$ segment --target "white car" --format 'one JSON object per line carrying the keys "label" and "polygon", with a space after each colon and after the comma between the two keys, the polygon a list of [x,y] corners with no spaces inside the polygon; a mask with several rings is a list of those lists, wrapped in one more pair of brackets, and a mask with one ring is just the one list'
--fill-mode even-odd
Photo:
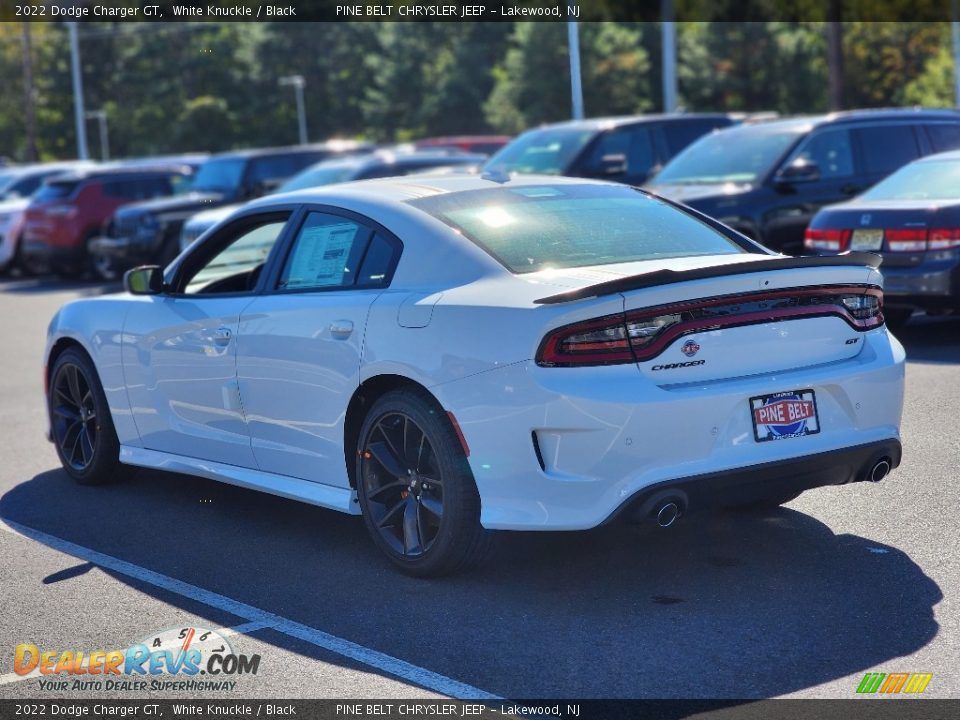
{"label": "white car", "polygon": [[868,255],[798,258],[775,255],[708,218],[626,185],[557,177],[447,176],[360,182],[266,197],[248,204],[164,269],[149,266],[127,272],[126,294],[76,300],[63,307],[50,324],[46,362],[52,440],[67,472],[82,484],[110,481],[129,465],[207,477],[363,516],[375,542],[401,569],[419,576],[453,571],[478,560],[492,530],[571,530],[592,528],[622,514],[670,525],[681,514],[711,507],[784,502],[807,488],[881,478],[899,463],[905,352],[884,326],[878,258]]}

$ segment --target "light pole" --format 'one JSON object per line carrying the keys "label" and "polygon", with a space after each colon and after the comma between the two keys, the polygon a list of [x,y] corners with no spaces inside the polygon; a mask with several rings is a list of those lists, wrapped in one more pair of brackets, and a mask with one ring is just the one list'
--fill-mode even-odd
{"label": "light pole", "polygon": [[77,137],[77,148],[78,160],[88,160],[88,153],[84,113],[83,91],[80,62],[79,47],[76,22],[66,22],[69,35],[74,106],[75,121]]}
{"label": "light pole", "polygon": [[107,113],[103,110],[86,112],[86,118],[98,120],[101,153],[101,157],[103,161],[109,160],[109,147],[107,123]]}
{"label": "light pole", "polygon": [[302,75],[291,75],[279,78],[279,84],[282,86],[293,86],[295,91],[297,107],[299,134],[299,140],[300,144],[307,144],[307,131],[304,101],[304,93],[305,81]]}
{"label": "light pole", "polygon": [[662,55],[662,76],[664,112],[671,113],[677,111],[677,85],[676,62],[676,30],[673,18],[673,0],[662,0],[661,7]]}
{"label": "light pole", "polygon": [[581,75],[578,23],[574,21],[567,21],[571,90],[573,119],[582,120],[584,116],[584,110]]}

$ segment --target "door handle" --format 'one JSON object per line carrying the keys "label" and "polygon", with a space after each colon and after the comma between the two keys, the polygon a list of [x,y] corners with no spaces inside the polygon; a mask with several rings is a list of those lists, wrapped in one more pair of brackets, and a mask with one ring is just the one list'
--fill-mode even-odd
{"label": "door handle", "polygon": [[840,188],[841,192],[848,195],[852,195],[858,193],[863,190],[862,186],[857,185],[853,184],[845,184]]}
{"label": "door handle", "polygon": [[220,327],[215,332],[213,337],[215,344],[222,346],[228,345],[232,337],[232,333],[230,329],[226,327]]}
{"label": "door handle", "polygon": [[345,339],[349,337],[353,331],[354,327],[353,322],[349,320],[339,320],[332,322],[329,329],[334,338]]}

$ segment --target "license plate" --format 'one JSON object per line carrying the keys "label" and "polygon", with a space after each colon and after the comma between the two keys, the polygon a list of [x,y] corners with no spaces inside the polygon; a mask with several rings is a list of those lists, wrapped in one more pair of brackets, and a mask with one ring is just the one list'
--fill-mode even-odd
{"label": "license plate", "polygon": [[755,397],[749,400],[755,440],[762,442],[799,437],[819,433],[820,429],[815,394],[812,389],[789,391]]}
{"label": "license plate", "polygon": [[857,229],[853,231],[851,241],[851,250],[856,251],[879,251],[882,247],[884,236],[882,229]]}

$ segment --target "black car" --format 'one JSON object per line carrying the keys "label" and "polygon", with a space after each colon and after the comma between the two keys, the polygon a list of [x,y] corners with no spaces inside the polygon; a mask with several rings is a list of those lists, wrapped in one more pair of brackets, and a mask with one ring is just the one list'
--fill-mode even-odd
{"label": "black car", "polygon": [[368,152],[373,146],[349,142],[332,142],[323,144],[231,152],[215,155],[201,165],[188,192],[169,198],[125,206],[105,224],[103,234],[90,243],[94,266],[102,277],[110,278],[125,268],[139,264],[158,262],[165,265],[179,253],[179,238],[183,220],[200,211],[227,204],[240,202],[261,196],[307,166],[334,155]]}
{"label": "black car", "polygon": [[[442,150],[406,152],[384,149],[367,154],[324,160],[302,171],[277,188],[276,192],[287,192],[337,183],[439,171],[465,171],[476,168],[486,159],[485,155]],[[222,207],[215,211],[198,213],[184,222],[180,242],[181,250],[185,249],[208,229],[226,217],[240,205]]]}
{"label": "black car", "polygon": [[883,256],[881,271],[884,277],[885,316],[890,326],[906,323],[915,308],[936,312],[960,310],[960,152],[953,151],[930,156],[907,165],[853,200],[828,207],[817,213],[806,232],[804,246],[808,252],[823,255],[852,251],[876,252]]}
{"label": "black car", "polygon": [[853,197],[912,160],[936,152],[960,147],[960,113],[947,110],[906,109],[853,111],[822,116],[748,124],[728,129],[702,138],[668,163],[649,185],[650,191],[695,208],[774,250],[794,254],[802,251],[804,231],[818,208]]}
{"label": "black car", "polygon": [[483,172],[551,174],[603,179],[636,185],[644,182],[670,159],[698,138],[716,129],[731,126],[734,121],[726,114],[666,114],[592,119],[547,125],[521,134],[494,155],[483,167]]}

